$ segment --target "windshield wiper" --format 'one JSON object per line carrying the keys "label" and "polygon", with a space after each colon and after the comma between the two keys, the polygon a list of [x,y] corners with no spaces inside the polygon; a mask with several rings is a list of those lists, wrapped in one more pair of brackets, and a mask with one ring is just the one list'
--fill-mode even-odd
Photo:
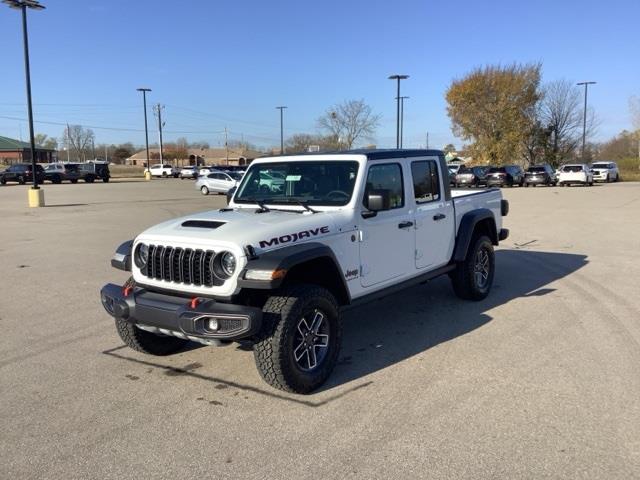
{"label": "windshield wiper", "polygon": [[269,212],[270,210],[265,204],[265,200],[263,199],[258,199],[252,197],[248,198],[241,199],[248,202],[256,203],[260,208],[259,212],[260,211],[263,212]]}
{"label": "windshield wiper", "polygon": [[296,203],[304,208],[308,211],[312,213],[318,213],[318,211],[310,207],[307,202],[304,201],[294,200],[295,202]]}

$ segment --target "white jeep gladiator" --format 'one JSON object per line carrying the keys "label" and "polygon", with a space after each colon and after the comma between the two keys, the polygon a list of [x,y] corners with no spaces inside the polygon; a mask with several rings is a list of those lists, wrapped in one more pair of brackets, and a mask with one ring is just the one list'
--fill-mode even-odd
{"label": "white jeep gladiator", "polygon": [[108,313],[114,317],[118,334],[129,347],[148,354],[166,355],[181,349],[190,340],[214,346],[233,341],[252,343],[257,369],[264,380],[277,389],[306,394],[323,384],[336,364],[341,344],[341,310],[448,273],[456,295],[467,300],[483,300],[490,292],[494,275],[494,245],[508,236],[501,219],[508,213],[508,205],[497,188],[475,192],[450,190],[448,169],[441,150],[364,150],[331,154],[309,154],[255,159],[226,208],[193,214],[154,226],[118,248],[111,262],[114,267],[133,273],[126,285],[106,284],[101,291],[101,302]]}

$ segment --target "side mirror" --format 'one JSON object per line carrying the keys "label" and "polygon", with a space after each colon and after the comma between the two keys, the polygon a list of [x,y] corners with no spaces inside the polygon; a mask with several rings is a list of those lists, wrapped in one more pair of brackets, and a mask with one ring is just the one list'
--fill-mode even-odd
{"label": "side mirror", "polygon": [[383,195],[379,194],[369,194],[367,200],[367,208],[371,211],[377,212],[385,209],[385,199]]}

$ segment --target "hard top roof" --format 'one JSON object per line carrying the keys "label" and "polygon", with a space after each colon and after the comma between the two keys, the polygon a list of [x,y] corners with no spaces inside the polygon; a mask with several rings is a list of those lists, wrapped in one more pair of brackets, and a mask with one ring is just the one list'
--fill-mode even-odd
{"label": "hard top roof", "polygon": [[295,156],[312,157],[326,155],[365,155],[368,160],[374,160],[413,157],[436,156],[445,156],[441,150],[429,149],[352,149],[354,150],[337,151],[317,152],[294,154],[276,155],[272,156],[260,157],[260,159],[273,158],[283,158]]}

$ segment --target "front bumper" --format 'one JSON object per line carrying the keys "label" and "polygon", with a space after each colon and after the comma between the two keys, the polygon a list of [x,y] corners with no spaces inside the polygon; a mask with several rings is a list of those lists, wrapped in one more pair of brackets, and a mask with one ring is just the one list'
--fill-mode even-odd
{"label": "front bumper", "polygon": [[[214,343],[218,341],[234,341],[248,338],[258,333],[262,323],[262,312],[259,308],[233,304],[220,303],[215,300],[201,297],[193,299],[149,291],[139,287],[125,289],[119,285],[107,284],[101,290],[101,300],[104,308],[111,316],[137,325],[144,329],[152,329],[206,343]],[[211,326],[214,319],[219,327],[214,331]]]}

